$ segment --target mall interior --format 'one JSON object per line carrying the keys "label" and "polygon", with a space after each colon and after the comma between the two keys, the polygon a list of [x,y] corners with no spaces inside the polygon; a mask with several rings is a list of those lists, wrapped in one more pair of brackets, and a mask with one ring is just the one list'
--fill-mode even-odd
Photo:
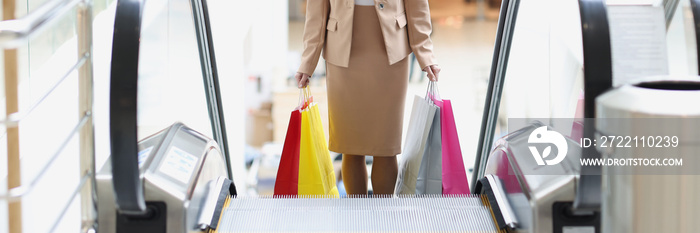
{"label": "mall interior", "polygon": [[[439,123],[446,121],[442,100],[450,99],[452,126],[443,123],[438,155],[431,156],[427,145],[434,130],[424,130],[418,155],[397,155],[400,172],[415,176],[410,194],[372,195],[372,156],[364,157],[368,173],[367,196],[348,195],[341,175],[343,155],[327,148],[330,131],[326,69],[328,65],[321,56],[306,88],[301,90],[295,77],[304,54],[307,12],[322,1],[336,7],[353,7],[353,0],[2,0],[0,83],[0,179],[0,233],[80,232],[84,233],[191,232],[534,232],[557,233],[642,232],[698,232],[697,221],[700,217],[700,62],[700,0],[370,0],[378,13],[388,5],[428,3],[434,56],[441,70],[438,81],[432,83],[413,54],[408,56],[409,72],[403,113],[402,148],[408,154],[416,126],[416,101],[423,100],[437,107]],[[320,140],[314,140],[314,171],[327,169],[319,183],[335,185],[333,192],[301,193],[304,161],[305,123],[301,123],[301,156],[296,143],[296,157],[289,159],[294,111],[304,112],[302,105],[318,107]],[[406,7],[405,16],[396,16],[408,26],[410,42],[415,18]],[[534,146],[548,132],[558,133],[560,141]],[[629,165],[656,159],[677,162],[668,166]],[[466,192],[449,192],[448,181],[457,180]],[[280,173],[286,165],[296,169],[293,182]],[[585,165],[586,160],[616,161],[615,165]],[[282,183],[294,188],[293,195],[279,195]],[[417,190],[430,182],[437,182],[437,192]],[[428,158],[438,159],[437,170],[430,170]],[[556,159],[547,157],[552,146],[556,148]],[[447,171],[457,166],[458,178]]]}

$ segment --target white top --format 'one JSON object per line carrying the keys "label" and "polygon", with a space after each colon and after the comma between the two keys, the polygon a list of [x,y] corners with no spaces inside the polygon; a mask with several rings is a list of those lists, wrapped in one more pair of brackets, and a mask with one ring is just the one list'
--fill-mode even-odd
{"label": "white top", "polygon": [[374,6],[374,0],[353,0],[355,1],[355,5],[368,6]]}

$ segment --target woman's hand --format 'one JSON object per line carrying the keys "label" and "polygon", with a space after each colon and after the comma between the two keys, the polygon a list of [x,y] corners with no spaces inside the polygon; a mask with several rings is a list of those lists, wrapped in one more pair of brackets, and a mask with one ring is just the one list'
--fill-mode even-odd
{"label": "woman's hand", "polygon": [[307,74],[302,73],[298,72],[297,72],[295,76],[296,79],[298,83],[298,87],[301,88],[305,88],[309,83],[309,77],[311,77]]}
{"label": "woman's hand", "polygon": [[422,70],[425,72],[427,72],[427,75],[430,81],[438,81],[439,74],[441,70],[438,65],[429,65]]}

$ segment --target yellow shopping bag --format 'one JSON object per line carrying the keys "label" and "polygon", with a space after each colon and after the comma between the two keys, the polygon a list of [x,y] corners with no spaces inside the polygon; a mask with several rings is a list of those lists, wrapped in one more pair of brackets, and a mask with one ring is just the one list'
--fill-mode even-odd
{"label": "yellow shopping bag", "polygon": [[310,103],[306,109],[302,110],[301,138],[300,143],[298,189],[298,194],[302,197],[301,195],[313,195],[311,196],[321,195],[333,197],[338,197],[339,194],[336,185],[336,180],[322,125],[318,107],[315,103]]}

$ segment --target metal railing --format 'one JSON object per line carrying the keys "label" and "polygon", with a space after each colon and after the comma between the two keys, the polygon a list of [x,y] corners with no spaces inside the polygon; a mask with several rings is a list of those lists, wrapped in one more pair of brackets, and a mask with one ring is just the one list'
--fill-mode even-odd
{"label": "metal railing", "polygon": [[13,19],[0,22],[0,46],[4,48],[15,48],[23,44],[33,36],[31,35],[36,35],[56,22],[63,16],[80,4],[86,4],[90,0],[50,0],[20,19]]}
{"label": "metal railing", "polygon": [[[0,48],[5,49],[5,53],[26,45],[32,39],[70,13],[76,10],[77,61],[45,92],[24,111],[7,112],[6,118],[0,120],[0,124],[9,129],[17,128],[23,120],[48,99],[53,92],[74,72],[78,72],[78,96],[79,120],[67,136],[63,138],[59,147],[42,166],[38,173],[28,184],[9,188],[7,192],[0,195],[0,199],[12,204],[21,203],[22,198],[30,194],[64,150],[75,137],[79,136],[80,170],[80,181],[61,210],[57,219],[47,221],[52,222],[49,232],[54,232],[61,222],[61,220],[76,198],[80,196],[81,221],[81,232],[94,232],[96,215],[95,194],[95,162],[93,117],[92,113],[93,93],[92,52],[92,0],[49,0],[23,17],[16,19],[8,19],[0,22]],[[18,223],[11,212],[9,216],[10,232],[17,233],[17,228],[21,232],[21,218]],[[18,138],[6,137],[8,147],[19,144]],[[7,63],[7,56],[5,69],[19,69],[17,61]],[[13,77],[5,75],[6,83],[17,84],[17,74]],[[17,96],[6,95],[6,103],[17,102]],[[8,151],[7,156],[19,160],[19,153]],[[8,180],[14,175],[20,175],[8,173]],[[15,94],[17,86],[8,86],[4,88],[15,88]],[[16,66],[8,68],[7,64]],[[13,228],[13,224],[20,227]]]}

